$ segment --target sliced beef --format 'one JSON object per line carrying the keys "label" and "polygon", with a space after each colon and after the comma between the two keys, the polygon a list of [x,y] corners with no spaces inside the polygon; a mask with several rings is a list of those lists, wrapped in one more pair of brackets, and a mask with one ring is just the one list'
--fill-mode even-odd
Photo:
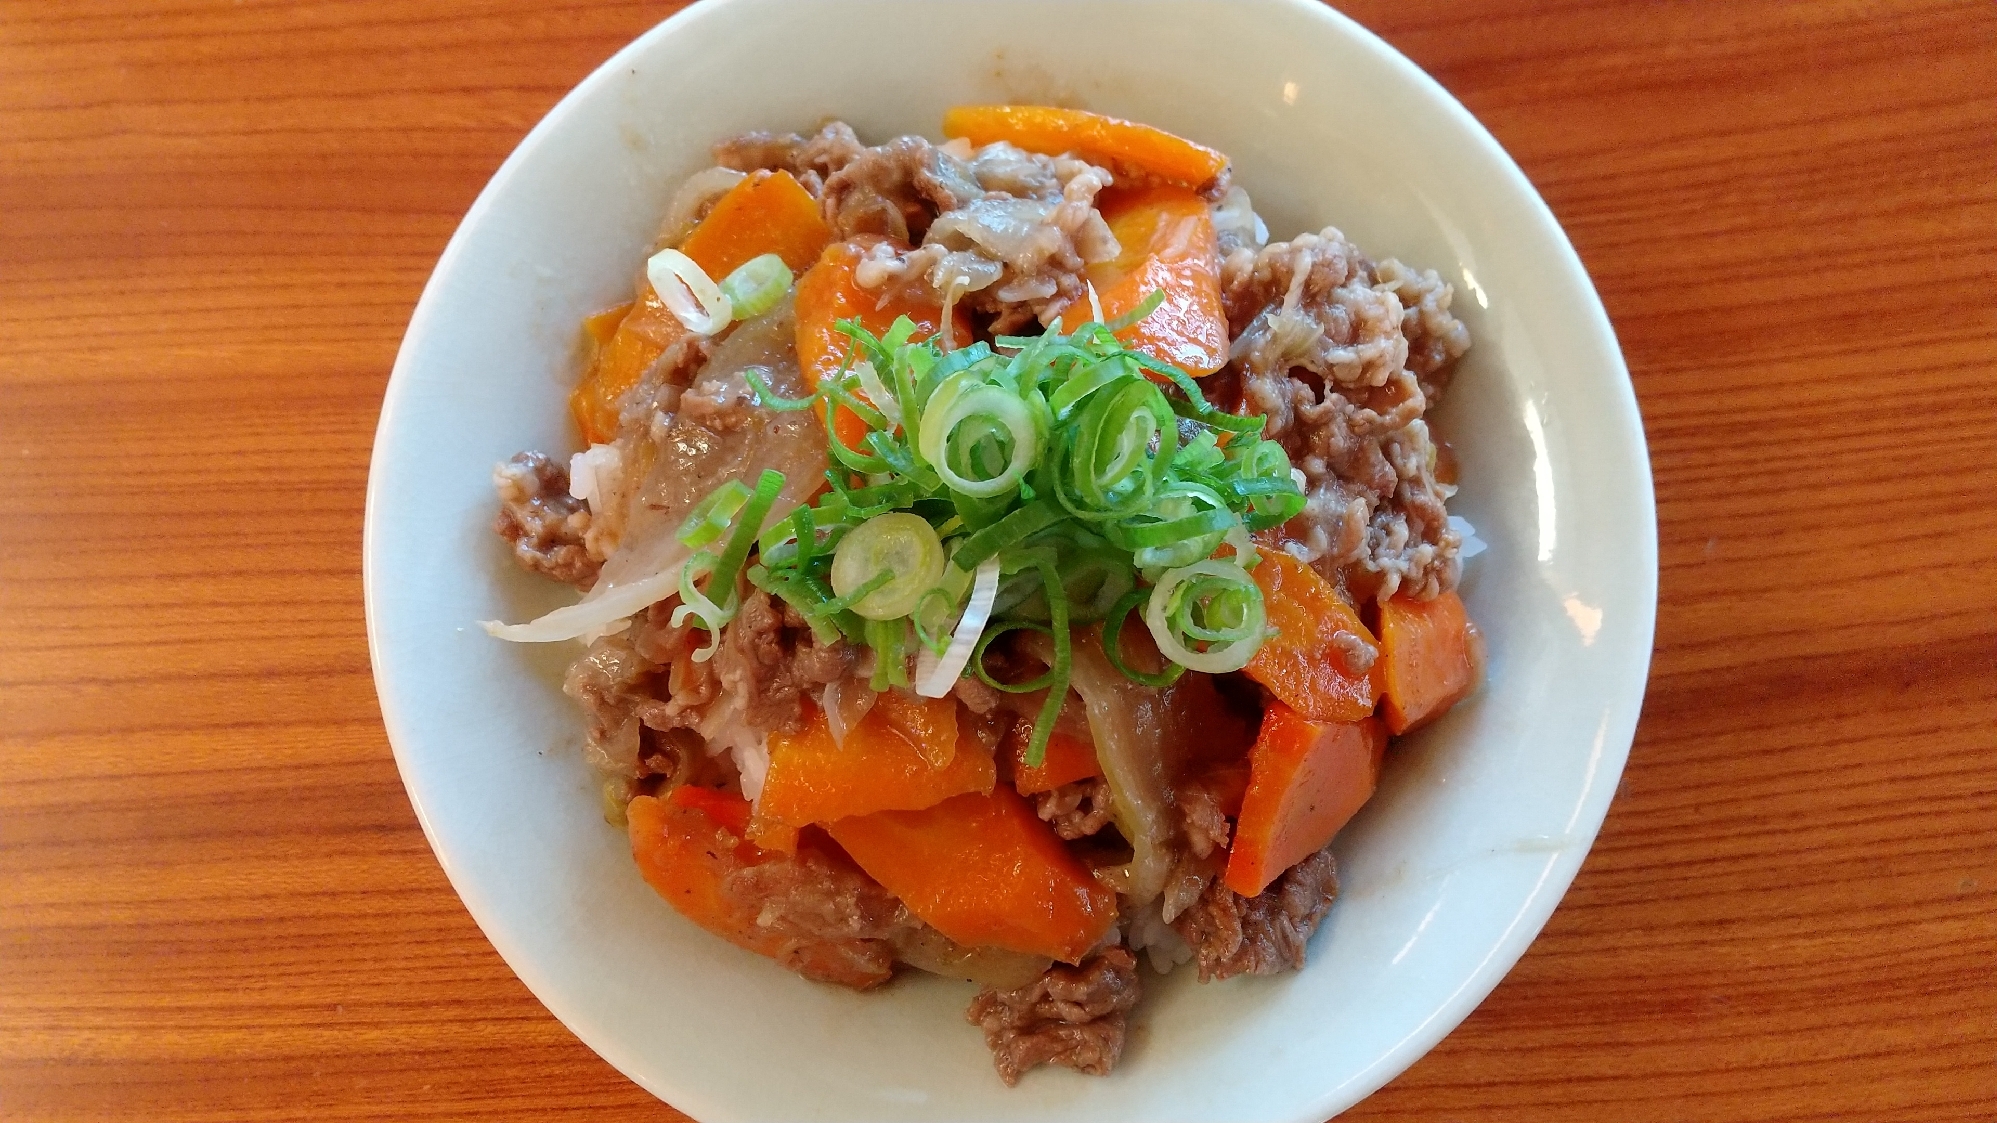
{"label": "sliced beef", "polygon": [[621,633],[600,637],[566,672],[563,689],[583,710],[585,722],[584,756],[597,771],[630,779],[639,776],[642,733],[641,709],[655,704],[664,684],[659,681],[661,667],[637,651],[628,635]]}
{"label": "sliced beef", "polygon": [[866,288],[920,287],[931,299],[993,318],[992,332],[1013,332],[1037,320],[1044,322],[1085,295],[1084,266],[1116,256],[1118,245],[1094,205],[1097,193],[1112,182],[1110,173],[1079,160],[1042,156],[1001,143],[973,150],[937,146],[918,136],[897,137],[879,146],[862,146],[849,127],[834,121],[789,158],[799,173],[824,176],[822,203],[828,223],[840,239],[877,236],[890,242],[872,247],[857,276]]}
{"label": "sliced beef", "polygon": [[1223,851],[1229,846],[1230,830],[1228,819],[1214,793],[1205,785],[1195,783],[1182,786],[1177,794],[1177,803],[1188,848],[1194,857],[1204,859],[1219,851]]}
{"label": "sliced beef", "polygon": [[1414,270],[1393,259],[1385,259],[1375,268],[1379,285],[1395,293],[1403,309],[1401,330],[1408,343],[1407,367],[1420,379],[1420,389],[1432,408],[1438,400],[1457,359],[1467,352],[1471,340],[1466,326],[1450,312],[1454,291],[1434,270]]}
{"label": "sliced beef", "polygon": [[[1248,375],[1275,375],[1300,367],[1337,386],[1381,386],[1406,365],[1407,342],[1401,331],[1401,306],[1394,292],[1375,287],[1372,263],[1334,227],[1317,234],[1303,234],[1290,241],[1270,244],[1249,257],[1237,253],[1227,260],[1223,278],[1223,300],[1234,336],[1232,356]],[[1271,437],[1279,429],[1272,414]]]}
{"label": "sliced beef", "polygon": [[1337,893],[1335,862],[1328,847],[1296,864],[1254,898],[1241,897],[1216,878],[1194,904],[1173,920],[1173,928],[1193,947],[1201,981],[1225,979],[1240,974],[1267,975],[1301,967],[1305,961],[1308,940],[1323,919]]}
{"label": "sliced beef", "polygon": [[920,136],[902,136],[878,146],[863,148],[826,176],[823,200],[826,220],[839,239],[862,234],[882,235],[907,243],[919,240],[937,214],[955,199],[946,189],[939,200],[936,179],[937,149]]}
{"label": "sliced beef", "polygon": [[602,559],[592,556],[584,542],[591,526],[591,513],[585,502],[570,495],[567,466],[541,452],[522,452],[494,468],[493,480],[501,505],[493,528],[511,544],[514,558],[524,569],[586,590],[594,584]]}
{"label": "sliced beef", "polygon": [[855,653],[842,639],[821,646],[809,628],[788,623],[784,607],[767,592],[751,589],[745,596],[736,618],[723,629],[720,646],[712,662],[720,694],[741,704],[743,722],[758,732],[796,728],[803,719],[802,701],[808,692],[844,677],[853,664]]}
{"label": "sliced beef", "polygon": [[976,677],[968,675],[958,679],[952,688],[952,694],[973,713],[979,715],[988,715],[998,712],[1004,700],[1003,694]]}
{"label": "sliced beef", "polygon": [[717,165],[746,173],[761,170],[799,170],[798,160],[806,145],[805,139],[796,133],[783,134],[758,130],[732,137],[714,145],[710,152]]}
{"label": "sliced beef", "polygon": [[1100,778],[1084,778],[1035,795],[1036,811],[1040,819],[1049,823],[1062,840],[1073,840],[1092,836],[1109,823],[1112,815],[1111,794],[1107,782]]}
{"label": "sliced beef", "polygon": [[1012,990],[984,989],[970,1005],[966,1018],[982,1028],[999,1074],[1008,1085],[1016,1084],[1022,1073],[1043,1063],[1059,1064],[1093,1075],[1107,1075],[1123,1051],[1127,1013],[1137,1002],[1141,992],[1133,954],[1119,945],[1091,957],[1078,966],[1054,965],[1032,984]]}
{"label": "sliced beef", "polygon": [[[994,317],[990,330],[997,335],[1012,332],[1035,322],[1045,323],[1086,298],[1085,266],[1115,257],[1120,248],[1094,204],[1098,193],[1113,182],[1108,172],[1076,159],[1038,156],[995,144],[980,151],[964,168],[987,191],[941,214],[929,228],[923,249],[935,260],[929,271],[930,283],[946,296],[959,298],[973,312]],[[993,189],[1000,183],[1024,193]]]}
{"label": "sliced beef", "polygon": [[895,954],[894,940],[921,926],[895,897],[842,857],[808,845],[801,845],[795,854],[736,869],[725,877],[722,891],[755,912],[757,925],[786,939],[786,949],[777,957],[786,967],[812,978],[867,990],[891,977]]}
{"label": "sliced beef", "polygon": [[1223,296],[1236,337],[1230,360],[1246,410],[1267,417],[1266,435],[1280,442],[1305,477],[1306,509],[1285,528],[1296,552],[1328,573],[1356,566],[1364,588],[1383,600],[1400,591],[1425,600],[1454,587],[1460,574],[1461,537],[1449,527],[1445,503],[1455,489],[1435,478],[1436,452],[1422,416],[1468,343],[1467,329],[1449,313],[1451,290],[1433,273],[1416,273],[1391,260],[1376,267],[1334,228],[1254,251],[1239,249],[1226,261]]}

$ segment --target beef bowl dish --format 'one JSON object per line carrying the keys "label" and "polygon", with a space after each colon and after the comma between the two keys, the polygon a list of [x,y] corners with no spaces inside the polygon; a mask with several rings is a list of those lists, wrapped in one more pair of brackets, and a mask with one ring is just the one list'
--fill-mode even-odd
{"label": "beef bowl dish", "polygon": [[869,991],[908,967],[981,984],[968,1010],[1008,1085],[1040,1063],[1106,1075],[1118,1060],[1145,972],[1188,966],[1203,982],[1297,970],[1338,890],[1332,839],[1371,796],[1391,740],[1442,715],[1477,684],[1481,642],[1457,594],[1469,525],[1447,513],[1456,465],[1424,421],[1471,342],[1438,273],[1365,253],[1334,226],[1275,241],[1224,153],[1145,124],[1057,106],[955,106],[936,141],[909,134],[869,144],[844,122],[720,139],[710,166],[678,184],[631,300],[589,317],[570,407],[577,448],[524,451],[496,467],[497,530],[519,565],[584,594],[531,623],[486,626],[506,641],[587,643],[564,675],[610,824],[624,829],[645,880],[690,922],[813,980]]}

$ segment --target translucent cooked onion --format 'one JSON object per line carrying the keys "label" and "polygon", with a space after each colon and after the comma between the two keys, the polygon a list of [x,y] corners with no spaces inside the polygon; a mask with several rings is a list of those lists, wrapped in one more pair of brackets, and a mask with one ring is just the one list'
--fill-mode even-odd
{"label": "translucent cooked onion", "polygon": [[[482,623],[489,634],[513,642],[551,642],[575,638],[637,613],[677,592],[681,567],[693,550],[676,537],[689,513],[705,497],[728,480],[750,478],[762,467],[783,472],[787,482],[764,525],[783,519],[822,484],[827,453],[823,424],[804,412],[779,412],[755,403],[744,406],[734,426],[718,432],[686,417],[675,418],[650,448],[653,456],[642,480],[626,480],[628,519],[615,551],[607,559],[595,585],[580,603],[559,608],[527,624]],[[694,383],[697,390],[755,367],[767,372],[767,383],[783,394],[797,395],[806,391],[794,351],[795,322],[788,299],[769,314],[743,324],[718,347]]]}
{"label": "translucent cooked onion", "polygon": [[677,249],[665,249],[657,252],[647,262],[648,281],[667,308],[685,328],[696,335],[711,336],[718,334],[728,326],[734,316],[731,302],[702,267]]}
{"label": "translucent cooked onion", "polygon": [[1000,564],[998,558],[989,558],[979,565],[974,577],[970,600],[954,628],[948,648],[940,657],[925,646],[918,655],[917,692],[931,698],[945,697],[954,686],[974,652],[991,613],[999,586]]}
{"label": "translucent cooked onion", "polygon": [[[1099,636],[1093,631],[1077,636],[1071,654],[1071,688],[1082,698],[1095,751],[1112,794],[1112,818],[1134,851],[1130,863],[1098,872],[1097,876],[1141,906],[1162,894],[1174,862],[1175,825],[1167,795],[1167,758],[1165,742],[1169,717],[1167,699],[1162,692],[1132,682],[1112,666],[1103,653]],[[1024,646],[1034,657],[1052,661],[1052,643],[1043,635],[1028,632]]]}
{"label": "translucent cooked onion", "polygon": [[1011,989],[1031,984],[1052,964],[1050,959],[988,946],[965,947],[925,925],[895,937],[896,958],[921,970],[946,977],[960,979],[999,989]]}
{"label": "translucent cooked onion", "polygon": [[715,166],[696,173],[685,181],[671,200],[659,236],[659,244],[663,247],[678,247],[699,223],[701,214],[708,204],[746,178],[746,174],[733,169]]}

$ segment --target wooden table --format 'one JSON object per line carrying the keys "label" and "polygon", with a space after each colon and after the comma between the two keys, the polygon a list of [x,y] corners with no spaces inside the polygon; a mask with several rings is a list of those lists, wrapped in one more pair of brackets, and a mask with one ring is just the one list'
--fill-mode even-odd
{"label": "wooden table", "polygon": [[[392,355],[421,285],[459,217],[506,152],[573,82],[676,4],[492,0],[247,3],[218,0],[3,0],[0,19],[0,454],[15,474],[0,543],[0,1116],[10,1120],[679,1119],[575,1041],[506,970],[444,882],[399,787],[372,692],[360,608],[359,535],[369,444]],[[1357,0],[1346,7],[1433,73],[1494,130],[1564,220],[1620,331],[1651,435],[1663,546],[1656,663],[1624,786],[1582,875],[1536,945],[1490,999],[1433,1053],[1346,1118],[1371,1121],[1988,1120],[1997,1116],[1997,216],[1997,9],[1987,0],[1572,4],[1482,0]]]}

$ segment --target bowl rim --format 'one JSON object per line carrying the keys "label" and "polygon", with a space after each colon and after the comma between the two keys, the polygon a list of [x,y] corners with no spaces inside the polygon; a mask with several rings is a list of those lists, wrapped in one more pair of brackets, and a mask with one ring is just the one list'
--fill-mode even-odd
{"label": "bowl rim", "polygon": [[[1591,777],[1570,834],[1575,843],[1559,853],[1480,965],[1419,1027],[1350,1079],[1328,1088],[1288,1117],[1295,1123],[1315,1123],[1368,1097],[1427,1053],[1485,999],[1535,940],[1591,852],[1633,743],[1654,644],[1658,569],[1655,493],[1641,411],[1621,348],[1602,302],[1566,232],[1524,172],[1483,124],[1440,83],[1385,40],[1336,8],[1318,0],[1253,0],[1267,7],[1301,13],[1361,45],[1418,90],[1475,143],[1477,160],[1503,177],[1502,191],[1522,200],[1569,284],[1583,296],[1585,327],[1612,365],[1599,373],[1620,429],[1634,440],[1634,484],[1641,507],[1642,538],[1633,545],[1640,620],[1633,623],[1643,654],[1641,672],[1620,685],[1620,696],[1605,699],[1604,746],[1614,763]],[[391,437],[406,400],[421,339],[431,331],[440,301],[438,283],[466,253],[472,233],[507,186],[574,111],[631,59],[649,52],[660,39],[764,0],[698,0],[654,25],[611,54],[556,102],[502,161],[458,223],[415,305],[388,379],[371,452],[362,538],[364,602],[370,662],[385,729],[403,786],[426,840],[454,891],[506,965],[555,1018],[627,1078],[682,1112],[704,1120],[735,1117],[726,1104],[694,1084],[676,1085],[657,1078],[618,1036],[594,1024],[586,1011],[572,1009],[509,928],[499,907],[482,893],[447,849],[413,772],[413,740],[403,713],[405,700],[385,668],[382,633],[380,520]]]}

